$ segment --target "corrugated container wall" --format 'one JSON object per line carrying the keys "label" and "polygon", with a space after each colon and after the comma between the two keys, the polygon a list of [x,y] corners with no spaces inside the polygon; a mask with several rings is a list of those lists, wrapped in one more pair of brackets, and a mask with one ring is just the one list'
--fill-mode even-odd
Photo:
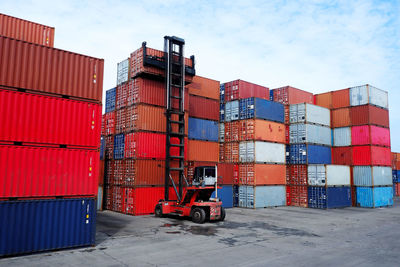
{"label": "corrugated container wall", "polygon": [[350,114],[351,118],[351,122],[353,126],[363,125],[370,124],[386,127],[389,127],[389,114],[388,110],[387,110],[377,107],[370,105],[363,105],[365,106],[361,106],[351,107]]}
{"label": "corrugated container wall", "polygon": [[0,214],[2,215],[0,219],[0,256],[12,255],[59,249],[76,247],[88,245],[95,245],[96,205],[94,199],[90,198],[78,198],[76,199],[38,200],[20,201],[12,201],[0,202]]}
{"label": "corrugated container wall", "polygon": [[341,108],[337,109],[331,110],[332,126],[332,128],[343,127],[347,127],[351,126],[352,122],[351,124],[350,108]]}
{"label": "corrugated container wall", "polygon": [[239,186],[239,207],[252,208],[260,208],[282,206],[286,206],[286,191],[285,186]]}
{"label": "corrugated container wall", "polygon": [[266,87],[258,85],[248,82],[241,80],[236,80],[234,81],[228,82],[224,84],[224,98],[225,102],[243,99],[251,97],[257,97],[265,99],[269,99],[269,89]]}
{"label": "corrugated container wall", "polygon": [[290,86],[284,86],[286,87],[277,88],[270,91],[270,100],[273,101],[281,103],[286,105],[291,104],[308,103],[312,104],[314,103],[313,94]]}
{"label": "corrugated container wall", "polygon": [[114,111],[116,107],[116,92],[117,88],[113,88],[106,91],[105,107],[105,111],[106,113]]}
{"label": "corrugated container wall", "polygon": [[286,183],[286,169],[285,165],[277,164],[239,164],[239,184],[242,185],[281,185]]}
{"label": "corrugated container wall", "polygon": [[351,127],[343,127],[341,128],[335,128],[331,131],[333,131],[333,146],[339,147],[346,146],[351,146],[352,144],[352,140]]}
{"label": "corrugated container wall", "polygon": [[194,95],[205,97],[212,99],[219,100],[220,94],[220,82],[218,81],[199,76],[194,76],[192,82],[187,87],[189,91],[189,94]]}
{"label": "corrugated container wall", "polygon": [[310,104],[305,104],[304,103],[300,104],[290,105],[290,123],[312,123],[319,124],[325,126],[330,126],[330,110],[325,108]]}
{"label": "corrugated container wall", "polygon": [[239,123],[239,140],[242,141],[252,140],[267,141],[281,143],[285,143],[285,125],[280,123],[256,119],[251,119],[247,120],[241,120]]}
{"label": "corrugated container wall", "polygon": [[277,122],[284,123],[284,108],[283,104],[263,99],[251,97],[246,99],[241,99],[239,103],[240,115],[240,120],[247,119],[253,119],[251,118],[259,119],[263,119]]}
{"label": "corrugated container wall", "polygon": [[268,163],[280,163],[285,164],[285,145],[283,144],[272,143],[260,141],[249,141],[245,142],[239,142],[239,161],[242,162]]}
{"label": "corrugated container wall", "polygon": [[189,113],[191,117],[195,117],[203,119],[213,120],[218,121],[219,119],[219,102],[216,100],[206,98],[198,96],[190,95],[189,96]]}
{"label": "corrugated container wall", "polygon": [[58,94],[56,95],[69,96],[99,102],[102,100],[104,60],[86,56],[66,51],[25,42],[0,36],[0,54],[3,55],[0,59],[0,85],[12,87],[16,87],[28,90]]}
{"label": "corrugated container wall", "polygon": [[372,165],[391,166],[391,161],[390,148],[381,147],[373,146],[354,146],[353,148],[352,146],[353,152],[353,165]]}
{"label": "corrugated container wall", "polygon": [[342,165],[308,165],[308,184],[312,186],[350,186],[351,179],[350,176],[350,167]]}
{"label": "corrugated container wall", "polygon": [[392,175],[392,171],[390,167],[368,166],[353,166],[353,182],[355,186],[373,186],[392,185],[393,181]]}
{"label": "corrugated container wall", "polygon": [[193,139],[211,141],[218,142],[218,123],[217,121],[213,121],[194,118],[189,117],[189,131],[188,135],[189,139]]}
{"label": "corrugated container wall", "polygon": [[233,101],[231,101],[226,103],[225,106],[225,122],[229,122],[231,121],[238,120],[239,118],[239,101],[237,100]]}
{"label": "corrugated container wall", "polygon": [[331,164],[331,148],[326,146],[315,145],[301,144],[294,145],[286,145],[286,162],[289,164]]}
{"label": "corrugated container wall", "polygon": [[391,206],[393,205],[393,188],[394,187],[391,186],[387,187],[356,187],[356,198],[357,206],[364,207],[374,208],[378,207]]}
{"label": "corrugated container wall", "polygon": [[378,127],[373,125],[365,125],[363,126],[355,126],[351,128],[351,140],[352,140],[351,144],[354,145],[370,145],[368,144],[383,146],[390,147],[390,130],[387,128]]}
{"label": "corrugated container wall", "polygon": [[188,160],[191,161],[205,161],[218,162],[219,156],[219,144],[216,142],[212,142],[193,140],[189,140],[188,143]]}
{"label": "corrugated container wall", "polygon": [[388,107],[388,94],[387,92],[367,84],[367,85],[358,86],[350,88],[350,102],[351,106],[358,106],[363,105],[370,104],[381,107],[387,109]]}
{"label": "corrugated container wall", "polygon": [[129,71],[129,59],[130,58],[126,59],[117,64],[117,85],[119,85],[128,81],[130,72]]}
{"label": "corrugated container wall", "polygon": [[332,164],[351,165],[353,165],[353,151],[352,147],[348,146],[349,147],[333,147],[332,150]]}
{"label": "corrugated container wall", "polygon": [[332,91],[331,95],[332,97],[332,109],[342,108],[349,107],[350,105],[350,100],[349,89],[344,89],[340,90]]}
{"label": "corrugated container wall", "polygon": [[315,101],[315,105],[316,105],[330,109],[332,108],[332,92],[328,92],[326,93],[318,94],[314,95]]}
{"label": "corrugated container wall", "polygon": [[227,208],[232,208],[233,206],[233,189],[232,185],[224,185],[226,186],[222,186],[221,189],[219,189],[218,188],[217,193],[214,191],[211,196],[211,198],[215,198],[217,194],[218,198],[222,201],[222,207]]}
{"label": "corrugated container wall", "polygon": [[308,205],[309,208],[317,208],[321,209],[334,208],[340,208],[347,207],[351,206],[352,202],[351,197],[351,187],[318,187],[308,186],[308,196],[309,200]]}
{"label": "corrugated container wall", "polygon": [[56,28],[21,19],[0,13],[0,35],[28,42],[50,47],[54,47],[54,41],[55,29]]}
{"label": "corrugated container wall", "polygon": [[290,144],[302,143],[306,143],[319,144],[324,145],[331,146],[332,141],[331,134],[331,130],[329,127],[310,124],[290,124]]}

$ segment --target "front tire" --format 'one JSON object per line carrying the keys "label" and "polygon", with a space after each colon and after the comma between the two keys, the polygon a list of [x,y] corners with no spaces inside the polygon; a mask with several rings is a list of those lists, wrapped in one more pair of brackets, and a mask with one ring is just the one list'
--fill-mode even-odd
{"label": "front tire", "polygon": [[221,213],[219,221],[224,221],[225,217],[226,217],[226,213],[224,208],[222,206],[221,209]]}
{"label": "front tire", "polygon": [[154,213],[156,217],[163,217],[162,208],[161,204],[157,204],[155,207],[155,211]]}
{"label": "front tire", "polygon": [[201,224],[205,222],[206,217],[206,213],[205,213],[204,209],[200,208],[194,208],[192,211],[191,218],[192,216],[192,221],[195,223]]}

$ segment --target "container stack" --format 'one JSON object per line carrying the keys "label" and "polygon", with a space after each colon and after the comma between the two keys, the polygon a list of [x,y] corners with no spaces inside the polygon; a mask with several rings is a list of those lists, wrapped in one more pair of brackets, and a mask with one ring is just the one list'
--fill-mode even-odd
{"label": "container stack", "polygon": [[400,196],[400,178],[399,180],[400,174],[400,154],[398,153],[393,152],[391,153],[392,157],[392,168],[393,186],[393,195],[396,196]]}
{"label": "container stack", "polygon": [[391,164],[390,137],[388,107],[388,99],[387,92],[369,85],[364,85],[342,90],[316,95],[316,104],[325,107],[330,108],[332,115],[333,138],[334,148],[332,154],[334,164],[342,164],[352,166],[352,185],[353,205],[363,207],[373,207],[390,206],[393,202],[393,187]]}
{"label": "container stack", "polygon": [[95,233],[96,198],[98,185],[99,154],[101,123],[101,107],[104,60],[53,48],[54,38],[54,28],[0,14],[0,114],[0,122],[2,126],[0,133],[0,218],[0,256],[90,245],[94,245]]}
{"label": "container stack", "polygon": [[[146,57],[161,63],[164,59],[164,52],[146,47],[145,42],[142,47],[132,53],[129,58],[119,63],[117,67],[117,87],[106,91],[106,113],[102,116],[105,123],[105,162],[106,169],[105,180],[106,186],[105,191],[106,209],[132,215],[141,215],[153,213],[155,206],[159,200],[164,198],[166,139],[166,92],[164,80],[164,69],[144,64]],[[203,103],[197,104],[203,108],[199,116],[205,117],[216,120],[214,130],[209,131],[216,142],[214,146],[215,162],[218,162],[218,145],[217,141],[218,129],[218,101],[214,99],[216,103],[213,114],[210,108]],[[210,147],[204,148],[209,142],[197,140],[185,142],[185,157],[188,157],[188,146],[193,146],[192,151],[208,151],[200,156],[192,158],[207,161],[210,151]],[[188,133],[189,118],[188,114],[190,98],[186,89],[185,94],[185,129],[183,134],[187,137]],[[187,68],[193,68],[193,61],[186,58],[185,63]],[[192,76],[186,75],[186,83],[192,82]],[[196,131],[195,134],[209,136],[205,133]],[[170,142],[175,142],[177,138],[173,137]],[[218,97],[218,89],[213,97]],[[178,177],[173,177],[176,183]],[[177,154],[179,148],[175,148]],[[172,131],[178,132],[177,128]],[[205,125],[198,125],[199,128]]]}
{"label": "container stack", "polygon": [[[302,164],[298,161],[291,161],[289,156],[286,159],[286,198],[288,206],[292,206],[307,207],[308,205],[307,171],[307,164]],[[289,136],[290,130],[289,131],[290,124],[290,105],[304,103],[313,104],[314,102],[313,94],[290,86],[284,86],[286,87],[277,88],[270,91],[270,100],[284,104],[285,114],[285,128],[286,146],[289,152],[290,150],[289,146],[290,142]]]}

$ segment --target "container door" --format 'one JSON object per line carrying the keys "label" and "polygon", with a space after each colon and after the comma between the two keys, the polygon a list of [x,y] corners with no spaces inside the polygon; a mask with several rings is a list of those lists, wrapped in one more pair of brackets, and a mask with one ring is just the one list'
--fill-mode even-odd
{"label": "container door", "polygon": [[298,115],[297,111],[298,105],[296,104],[292,105],[290,105],[289,108],[290,115],[289,116],[290,120],[289,118],[290,123],[297,123],[298,121]]}
{"label": "container door", "polygon": [[308,185],[313,186],[317,185],[317,165],[308,165]]}
{"label": "container door", "polygon": [[387,92],[377,88],[369,85],[369,103],[386,109],[388,108],[388,94]]}
{"label": "container door", "polygon": [[298,143],[298,124],[292,124],[291,126],[290,124],[289,133],[289,138],[290,144],[294,144]]}
{"label": "container door", "polygon": [[232,102],[227,102],[225,105],[225,122],[229,122],[231,121],[232,113]]}
{"label": "container door", "polygon": [[[298,104],[297,109],[297,122],[301,123],[305,123],[306,121],[306,115],[307,109],[306,111],[306,106],[303,102],[302,104]],[[307,119],[308,121],[308,118]]]}
{"label": "container door", "polygon": [[359,86],[351,88],[350,89],[350,102],[351,106],[356,106],[368,104],[369,99],[368,94],[368,89],[366,85],[362,85],[364,86]]}
{"label": "container door", "polygon": [[239,118],[239,102],[237,99],[236,101],[232,101],[231,108],[231,119],[232,121],[240,119]]}
{"label": "container door", "polygon": [[246,152],[246,162],[254,162],[256,161],[255,154],[255,142],[251,141],[247,142],[245,143],[247,143],[246,146],[247,147]]}
{"label": "container door", "polygon": [[240,142],[239,145],[239,161],[242,162],[247,162],[247,142]]}
{"label": "container door", "polygon": [[246,208],[247,206],[247,186],[239,186],[239,193],[238,191],[239,196],[239,200],[238,204],[240,208],[241,207]]}
{"label": "container door", "polygon": [[255,208],[254,201],[255,203],[255,187],[251,186],[247,186],[247,208]]}
{"label": "container door", "polygon": [[316,185],[319,186],[325,186],[326,184],[326,167],[323,165],[317,165],[317,176]]}

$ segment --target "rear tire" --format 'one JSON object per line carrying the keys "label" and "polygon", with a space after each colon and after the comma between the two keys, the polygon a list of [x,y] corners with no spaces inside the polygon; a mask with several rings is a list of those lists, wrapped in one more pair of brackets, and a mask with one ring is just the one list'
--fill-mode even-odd
{"label": "rear tire", "polygon": [[224,208],[222,206],[221,209],[221,213],[219,221],[224,221],[225,217],[226,217],[226,213]]}
{"label": "rear tire", "polygon": [[162,208],[161,204],[157,204],[155,207],[155,209],[154,213],[156,217],[163,217]]}
{"label": "rear tire", "polygon": [[193,222],[196,223],[201,224],[205,222],[206,218],[206,214],[204,210],[205,209],[199,208],[194,208],[191,213],[191,217]]}

